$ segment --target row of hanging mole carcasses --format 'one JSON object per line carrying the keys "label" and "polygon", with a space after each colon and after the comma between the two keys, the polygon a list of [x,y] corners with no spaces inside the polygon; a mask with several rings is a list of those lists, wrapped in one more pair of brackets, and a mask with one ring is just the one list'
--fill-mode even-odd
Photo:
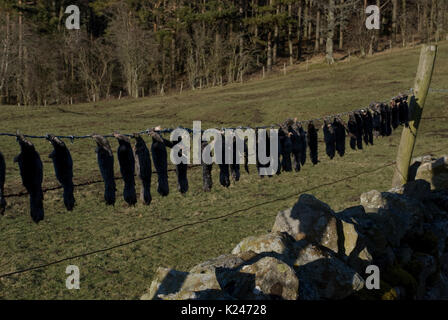
{"label": "row of hanging mole carcasses", "polygon": [[[345,153],[346,137],[349,136],[350,147],[354,150],[363,149],[363,145],[373,145],[373,137],[388,136],[400,125],[408,126],[409,116],[407,97],[403,96],[392,101],[390,106],[384,103],[374,104],[368,108],[350,113],[347,125],[340,117],[326,118],[322,126],[326,151],[329,158],[333,159],[337,153],[342,157]],[[124,182],[123,198],[130,205],[137,204],[137,193],[135,187],[135,175],[141,180],[140,200],[146,205],[150,205],[152,198],[151,194],[152,160],[157,174],[157,192],[162,196],[169,195],[168,172],[168,159],[166,147],[171,148],[182,140],[170,141],[163,138],[159,132],[151,131],[152,143],[149,151],[143,138],[137,134],[132,135],[136,142],[133,148],[129,137],[118,133],[114,134],[119,144],[117,154],[121,175]],[[301,123],[288,118],[280,127],[278,136],[279,140],[279,164],[277,174],[294,170],[298,172],[306,162],[307,149],[309,149],[309,157],[314,166],[318,161],[318,129],[313,121],[309,121],[306,132]],[[23,185],[29,194],[31,218],[37,223],[44,219],[43,194],[42,186],[43,176],[43,166],[40,157],[33,144],[22,135],[16,134],[21,150],[20,154],[15,157],[14,162],[18,163]],[[63,188],[63,201],[67,210],[72,211],[75,205],[73,175],[73,162],[70,152],[64,142],[56,136],[46,135],[47,140],[53,145],[53,151],[49,156],[53,162],[56,177]],[[114,173],[114,155],[108,140],[102,136],[93,134],[92,138],[96,141],[97,160],[104,183],[104,200],[107,205],[114,205],[116,201],[116,187]],[[219,164],[219,178],[221,186],[230,187],[230,180],[240,181],[240,165],[236,163],[236,153],[233,153],[233,164]],[[176,172],[179,192],[183,194],[188,191],[187,164],[176,164]],[[5,173],[5,160],[0,151],[0,214],[4,214],[6,203],[4,195]],[[202,163],[203,191],[210,191],[212,187],[212,165]],[[249,174],[247,148],[247,141],[245,141],[244,164],[245,171]],[[257,155],[257,169],[260,174],[260,168],[270,166],[259,163]],[[207,142],[202,142],[202,150],[207,146]],[[270,156],[269,144],[267,144],[267,156]]]}

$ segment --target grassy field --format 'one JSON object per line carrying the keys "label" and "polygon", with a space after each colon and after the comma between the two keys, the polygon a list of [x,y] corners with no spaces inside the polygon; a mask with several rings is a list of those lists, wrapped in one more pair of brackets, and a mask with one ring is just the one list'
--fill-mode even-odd
{"label": "grassy field", "polygon": [[[219,185],[217,165],[213,169],[214,187],[211,193],[203,193],[201,170],[195,167],[189,171],[190,190],[185,197],[177,193],[175,173],[170,173],[170,195],[164,199],[156,193],[156,177],[153,176],[152,192],[153,200],[151,206],[128,207],[121,195],[123,184],[119,180],[116,207],[106,206],[103,202],[103,183],[76,188],[75,195],[78,204],[73,212],[66,213],[59,189],[45,193],[45,220],[37,225],[30,220],[28,197],[9,197],[5,216],[0,217],[0,274],[21,270],[89,252],[128,243],[114,249],[65,261],[43,268],[0,278],[0,299],[137,299],[149,286],[154,272],[158,266],[187,270],[201,261],[229,252],[243,237],[269,232],[278,211],[292,206],[301,192],[311,193],[337,210],[359,204],[360,193],[373,189],[386,190],[390,187],[393,169],[388,167],[373,171],[395,160],[401,129],[397,129],[391,137],[377,139],[374,146],[361,151],[348,150],[346,157],[329,160],[325,155],[323,142],[319,146],[321,163],[313,167],[309,160],[300,173],[284,173],[271,179],[260,179],[252,165],[250,174],[243,173],[241,180],[227,189]],[[412,48],[363,59],[354,59],[349,63],[342,62],[330,67],[316,63],[306,72],[302,66],[290,67],[286,76],[279,74],[260,80],[168,96],[134,100],[127,99],[70,106],[28,107],[0,106],[1,115],[0,132],[14,132],[18,129],[27,134],[107,134],[117,130],[124,133],[138,131],[158,125],[166,127],[191,127],[194,120],[202,120],[203,128],[269,124],[293,117],[303,120],[355,109],[377,100],[383,101],[412,86],[419,58],[419,48]],[[414,155],[448,153],[448,94],[432,93],[428,99]],[[68,144],[74,159],[75,184],[100,179],[96,158],[94,140],[87,139]],[[17,165],[12,160],[20,149],[13,137],[0,137],[0,148],[7,162],[6,195],[23,191]],[[448,42],[440,45],[432,87],[448,89]],[[44,163],[44,187],[58,186],[49,157],[51,146],[47,141],[35,139],[35,144]],[[81,275],[81,290],[65,289],[66,267],[71,264],[79,266]],[[129,242],[186,224],[205,221],[140,241]],[[114,151],[118,143],[111,139]],[[117,160],[114,169],[119,177]],[[149,145],[152,139],[145,137]]]}

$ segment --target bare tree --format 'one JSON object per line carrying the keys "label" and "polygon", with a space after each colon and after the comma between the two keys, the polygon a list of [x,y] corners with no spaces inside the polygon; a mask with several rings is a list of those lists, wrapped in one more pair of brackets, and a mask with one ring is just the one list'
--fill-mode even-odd
{"label": "bare tree", "polygon": [[84,36],[77,52],[77,61],[79,68],[79,73],[84,85],[85,90],[88,101],[97,101],[100,99],[109,95],[114,66],[113,60],[112,47],[105,43],[103,39],[91,39],[87,36]]}
{"label": "bare tree", "polygon": [[4,92],[13,74],[13,66],[17,59],[17,55],[15,55],[17,48],[16,46],[17,42],[17,26],[13,22],[10,16],[9,12],[0,11],[0,105],[2,102],[2,96],[8,97],[8,94]]}
{"label": "bare tree", "polygon": [[146,79],[151,63],[153,63],[157,52],[154,38],[149,30],[145,30],[140,24],[135,14],[125,1],[120,1],[115,6],[110,9],[112,13],[112,19],[110,23],[110,29],[111,41],[116,48],[116,52],[117,58],[120,64],[125,81],[125,85],[128,95],[135,98],[139,98],[139,89]]}
{"label": "bare tree", "polygon": [[406,36],[408,31],[407,30],[407,2],[406,0],[402,0],[402,4],[401,21],[401,28],[402,46],[405,47],[406,45]]}
{"label": "bare tree", "polygon": [[333,43],[335,24],[335,0],[328,0],[327,15],[327,30],[326,51],[326,60],[328,64],[333,64],[334,62],[333,49]]}
{"label": "bare tree", "polygon": [[288,46],[289,60],[289,64],[292,65],[293,65],[293,52],[292,33],[292,5],[290,2],[288,5]]}

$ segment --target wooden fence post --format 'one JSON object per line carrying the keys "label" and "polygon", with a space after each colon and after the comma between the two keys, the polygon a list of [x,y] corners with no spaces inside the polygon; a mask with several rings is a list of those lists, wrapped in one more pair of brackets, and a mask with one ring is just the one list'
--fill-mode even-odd
{"label": "wooden fence post", "polygon": [[404,127],[398,151],[394,175],[392,183],[393,187],[400,186],[408,182],[409,167],[411,161],[421,117],[430,85],[437,53],[437,45],[423,45],[420,55],[420,60],[413,90],[414,90],[414,94],[411,98],[409,105],[409,114],[410,116],[409,127]]}

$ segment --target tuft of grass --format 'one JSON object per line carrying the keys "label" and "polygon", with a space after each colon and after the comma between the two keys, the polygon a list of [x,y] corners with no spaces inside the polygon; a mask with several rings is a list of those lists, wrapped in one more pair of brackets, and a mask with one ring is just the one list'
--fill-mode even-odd
{"label": "tuft of grass", "polygon": [[[202,192],[201,168],[192,168],[188,173],[190,190],[184,197],[177,192],[175,173],[169,173],[170,196],[163,198],[156,193],[156,175],[152,181],[153,200],[149,208],[140,203],[130,209],[122,198],[123,182],[117,181],[117,204],[112,208],[103,203],[103,184],[99,183],[75,189],[77,205],[73,212],[65,212],[60,189],[45,193],[45,220],[37,225],[30,220],[28,197],[9,197],[5,216],[0,217],[0,275],[124,243],[179,226],[233,213],[227,217],[185,227],[160,236],[20,274],[0,278],[0,299],[137,299],[147,289],[158,265],[186,271],[199,262],[230,251],[244,237],[269,232],[277,212],[293,205],[304,189],[338,210],[358,204],[360,193],[373,189],[386,190],[390,188],[393,167],[371,171],[395,160],[401,132],[398,128],[391,137],[375,139],[375,145],[360,151],[347,150],[345,157],[328,160],[323,143],[319,144],[320,163],[314,167],[309,160],[299,173],[286,173],[270,178],[260,179],[253,165],[249,175],[242,173],[241,180],[227,189],[219,186],[218,166],[213,167],[213,190],[209,193]],[[132,100],[126,99],[68,106],[28,107],[0,106],[2,117],[0,132],[14,132],[18,128],[24,133],[41,135],[48,133],[63,135],[138,131],[158,125],[165,127],[191,127],[194,120],[201,120],[204,128],[277,123],[287,118],[309,119],[351,110],[368,105],[371,101],[384,100],[412,87],[419,58],[419,48],[413,48],[327,67],[321,65],[310,68],[308,72],[298,68],[285,75],[273,75],[261,80],[215,88],[185,92],[179,95]],[[448,95],[432,93],[428,98],[424,113],[422,122],[415,150],[416,156],[437,150],[436,155],[448,152],[446,119],[448,115]],[[69,145],[74,161],[75,183],[101,179],[96,161],[95,144],[92,140],[77,140]],[[11,161],[20,150],[14,138],[0,136],[0,149],[7,160],[6,195],[23,191],[17,165]],[[433,88],[448,88],[448,43],[444,42],[440,46],[432,84]],[[44,187],[58,186],[50,159],[51,145],[43,140],[33,140],[44,164]],[[80,268],[80,290],[67,290],[65,269],[72,263]],[[117,142],[111,139],[113,150],[117,149]],[[119,177],[119,168],[116,160],[115,173]]]}

